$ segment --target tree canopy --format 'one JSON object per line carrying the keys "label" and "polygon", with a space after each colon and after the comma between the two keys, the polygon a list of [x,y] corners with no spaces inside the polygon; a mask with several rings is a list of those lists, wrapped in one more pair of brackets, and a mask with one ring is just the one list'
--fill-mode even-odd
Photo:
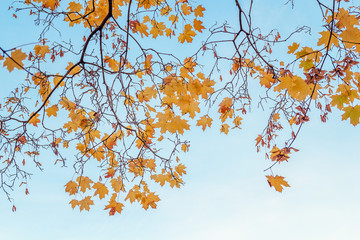
{"label": "tree canopy", "polygon": [[[255,140],[255,149],[265,151],[270,166],[264,171],[269,185],[279,192],[290,185],[276,170],[277,165],[289,161],[290,155],[299,149],[293,147],[303,125],[311,124],[309,111],[316,111],[322,122],[326,122],[334,107],[342,112],[342,119],[355,126],[360,122],[360,76],[357,70],[360,56],[360,6],[345,0],[315,1],[311,7],[317,8],[321,22],[313,23],[322,26],[322,30],[310,41],[297,42],[293,40],[297,34],[309,32],[312,26],[302,26],[285,35],[275,29],[263,29],[253,25],[253,0],[242,2],[234,0],[233,4],[237,11],[237,24],[219,23],[214,25],[206,15],[206,3],[184,0],[85,0],[79,1],[57,0],[21,0],[10,4],[14,19],[31,18],[42,29],[37,40],[23,38],[24,44],[6,49],[0,45],[0,64],[11,73],[18,71],[22,77],[21,84],[6,97],[0,106],[0,178],[0,187],[10,201],[13,189],[25,184],[28,195],[27,184],[33,167],[42,169],[42,156],[52,153],[55,165],[73,166],[74,175],[65,186],[65,190],[72,198],[70,207],[88,211],[96,198],[103,199],[110,216],[121,212],[125,201],[140,203],[144,209],[156,208],[160,196],[151,190],[151,184],[157,183],[161,186],[180,187],[187,167],[181,162],[181,152],[189,151],[190,139],[185,139],[184,133],[194,128],[218,128],[221,134],[239,130],[255,99],[258,105],[271,111],[263,111],[268,125],[249,141]],[[88,170],[94,163],[99,169],[97,176]],[[290,0],[283,3],[296,9],[296,4]]]}

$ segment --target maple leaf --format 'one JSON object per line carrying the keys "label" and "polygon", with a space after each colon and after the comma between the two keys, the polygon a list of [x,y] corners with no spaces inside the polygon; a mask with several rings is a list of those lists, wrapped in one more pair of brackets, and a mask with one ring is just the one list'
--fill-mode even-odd
{"label": "maple leaf", "polygon": [[84,193],[85,193],[86,189],[91,189],[91,188],[90,184],[94,182],[89,178],[85,176],[86,177],[82,176],[79,176],[76,180],[78,183],[80,187],[80,191]]}
{"label": "maple leaf", "polygon": [[197,16],[202,17],[204,16],[203,11],[204,13],[205,8],[202,7],[202,5],[198,5],[194,10],[194,13],[195,17],[199,17]]}
{"label": "maple leaf", "polygon": [[183,152],[187,152],[189,149],[189,145],[185,144],[183,144],[181,145],[181,149]]}
{"label": "maple leaf", "polygon": [[294,42],[291,46],[288,46],[289,51],[286,53],[291,54],[293,53],[299,48],[300,44]]}
{"label": "maple leaf", "polygon": [[266,73],[265,73],[261,76],[260,77],[260,82],[261,86],[265,86],[266,88],[270,88],[276,81],[276,79],[274,79],[272,74]]}
{"label": "maple leaf", "polygon": [[186,4],[188,3],[185,3],[181,5],[181,9],[184,15],[188,15],[191,14],[192,10],[190,6],[188,5]]}
{"label": "maple leaf", "polygon": [[194,24],[194,29],[199,32],[201,32],[203,31],[201,30],[206,28],[202,25],[202,21],[195,19],[194,18],[193,24],[194,22],[193,26]]}
{"label": "maple leaf", "polygon": [[178,16],[172,15],[169,17],[169,21],[173,22],[171,23],[174,24],[178,21]]}
{"label": "maple leaf", "polygon": [[38,112],[36,115],[31,114],[32,118],[29,120],[29,124],[32,124],[33,126],[37,127],[37,124],[41,122],[40,121],[38,118],[39,116]]}
{"label": "maple leaf", "polygon": [[80,12],[83,7],[81,4],[73,1],[72,0],[69,4],[68,8],[67,9],[73,12]]}
{"label": "maple leaf", "polygon": [[94,203],[92,199],[91,201],[91,196],[88,196],[86,197],[82,200],[79,201],[78,204],[80,207],[80,211],[84,210],[84,209],[88,211],[90,210],[90,205],[94,205]]}
{"label": "maple leaf", "polygon": [[105,197],[108,193],[109,192],[107,187],[103,184],[99,182],[98,182],[94,184],[92,188],[96,190],[94,194],[94,196],[99,195],[100,200],[101,199]]}
{"label": "maple leaf", "polygon": [[273,116],[273,119],[276,123],[280,118],[280,114],[279,113],[275,113]]}
{"label": "maple leaf", "polygon": [[75,199],[72,200],[68,203],[72,205],[71,206],[73,209],[77,206],[79,205],[79,201]]}
{"label": "maple leaf", "polygon": [[[334,45],[337,47],[339,46],[339,42],[337,38],[338,37],[337,34],[336,34],[332,32],[331,39],[330,38],[330,31],[323,31],[319,33],[321,35],[321,39],[320,37],[317,44],[319,46],[323,45],[329,48],[331,48],[333,44]],[[329,41],[330,39],[330,43]]]}
{"label": "maple leaf", "polygon": [[124,184],[120,176],[117,178],[115,178],[111,179],[111,185],[114,191],[118,193],[118,192],[123,191],[124,191]]}
{"label": "maple leaf", "polygon": [[168,178],[168,176],[163,174],[153,174],[155,175],[151,175],[151,179],[152,179],[156,182],[160,184],[161,186],[165,186],[164,185]]}
{"label": "maple leaf", "polygon": [[105,206],[105,210],[110,209],[109,214],[111,216],[115,214],[116,212],[121,213],[122,211],[123,206],[124,206],[123,204],[116,201],[117,194],[113,194],[109,202],[109,204]]}
{"label": "maple leaf", "polygon": [[57,105],[54,105],[46,109],[46,113],[48,117],[53,116],[57,117],[55,116],[57,116],[57,112],[59,109]]}
{"label": "maple leaf", "polygon": [[49,47],[45,45],[46,46],[37,45],[35,47],[34,46],[35,54],[41,57],[42,58],[44,58],[47,53],[50,53]]}
{"label": "maple leaf", "polygon": [[9,72],[12,72],[14,68],[21,69],[22,69],[23,65],[22,61],[25,59],[26,59],[27,55],[23,52],[22,53],[21,49],[18,49],[11,52],[11,59],[10,57],[6,57],[4,63],[3,61],[3,66],[6,66]]}
{"label": "maple leaf", "polygon": [[65,186],[66,186],[65,191],[66,192],[70,193],[69,194],[69,195],[73,195],[77,193],[78,189],[78,185],[77,183],[73,181],[69,181]]}
{"label": "maple leaf", "polygon": [[193,30],[192,32],[192,26],[190,24],[186,24],[188,25],[185,25],[183,33],[180,34],[178,38],[178,40],[180,43],[184,43],[185,41],[189,43],[192,42],[193,38],[196,34]]}
{"label": "maple leaf", "polygon": [[159,34],[161,36],[163,35],[163,31],[167,28],[166,27],[163,22],[157,22],[154,20],[151,21],[152,27],[150,31],[150,35],[151,33],[153,38],[157,38]]}
{"label": "maple leaf", "polygon": [[113,59],[108,56],[105,56],[104,62],[108,63],[108,64],[112,71],[113,70],[115,72],[117,72],[119,70],[119,66],[120,66],[119,62]]}
{"label": "maple leaf", "polygon": [[267,175],[267,180],[270,186],[270,187],[274,187],[276,191],[281,192],[282,192],[283,188],[283,186],[286,187],[290,187],[290,186],[284,179],[284,177],[276,175],[275,177],[271,175]]}
{"label": "maple leaf", "polygon": [[232,105],[233,101],[232,103],[232,98],[231,98],[225,97],[227,98],[224,98],[222,102],[218,105],[221,107],[219,109],[219,113],[225,114],[223,113],[225,113],[229,110]]}
{"label": "maple leaf", "polygon": [[186,166],[180,163],[179,165],[175,166],[175,171],[181,176],[184,174],[186,174],[186,170],[185,172]]}
{"label": "maple leaf", "polygon": [[350,123],[354,126],[358,125],[359,124],[360,112],[360,105],[357,105],[353,107],[351,106],[346,107],[343,109],[344,113],[342,116],[342,120],[346,120],[346,119],[350,118]]}
{"label": "maple leaf", "polygon": [[77,66],[74,67],[74,64],[71,62],[69,62],[67,68],[66,66],[66,70],[70,70],[70,69],[72,70],[68,73],[71,75],[73,75],[77,74],[81,71],[81,67],[77,65]]}
{"label": "maple leaf", "polygon": [[222,124],[220,130],[221,133],[225,133],[227,135],[229,131],[229,125],[227,124]]}
{"label": "maple leaf", "polygon": [[202,126],[202,130],[205,131],[206,127],[211,127],[213,119],[208,116],[206,115],[207,116],[203,116],[198,120],[197,121],[196,127],[197,126]]}
{"label": "maple leaf", "polygon": [[287,76],[281,77],[280,80],[279,84],[275,87],[274,86],[274,91],[280,91],[284,89],[286,89],[292,98],[300,100],[300,101],[305,100],[306,97],[311,94],[311,91],[309,85],[300,77],[294,75],[293,77]]}

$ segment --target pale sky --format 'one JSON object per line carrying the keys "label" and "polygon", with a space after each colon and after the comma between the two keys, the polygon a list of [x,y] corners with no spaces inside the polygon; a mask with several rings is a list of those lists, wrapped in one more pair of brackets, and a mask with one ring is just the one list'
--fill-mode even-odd
{"label": "pale sky", "polygon": [[[203,133],[201,129],[196,129],[187,135],[191,143],[190,151],[183,157],[183,162],[187,167],[186,183],[181,189],[159,188],[157,192],[161,199],[157,209],[145,211],[138,204],[126,205],[121,215],[108,216],[108,212],[103,210],[104,202],[96,201],[90,212],[73,210],[68,203],[72,199],[64,192],[64,185],[72,177],[71,167],[65,169],[53,166],[53,160],[48,163],[44,172],[35,171],[30,183],[30,193],[27,197],[22,190],[14,192],[17,210],[14,214],[11,210],[11,205],[0,192],[0,239],[21,240],[25,239],[48,240],[102,239],[149,240],[155,239],[192,240],[204,239],[211,240],[223,239],[280,240],[317,240],[321,239],[332,240],[342,239],[351,240],[359,239],[360,208],[359,147],[360,128],[340,120],[340,113],[334,112],[326,124],[321,123],[316,111],[310,115],[311,121],[304,125],[301,134],[293,146],[301,150],[292,156],[288,162],[277,167],[274,171],[285,177],[291,186],[280,193],[269,187],[263,170],[270,165],[270,161],[264,159],[264,152],[257,154],[254,140],[265,125],[264,113],[254,105],[253,110],[243,121],[243,130],[230,132],[227,136],[219,134],[219,128],[214,128]],[[224,10],[219,10],[215,4],[204,2],[203,6],[208,9],[208,14],[220,22],[227,16],[235,15],[233,1],[228,1],[222,5]],[[259,9],[257,22],[271,26],[271,21],[282,21],[281,14],[289,10],[290,6],[267,12],[262,20],[260,12],[272,7],[263,3]],[[29,31],[18,26],[13,29],[7,24],[0,46],[4,44],[9,47],[18,43],[21,39],[14,39],[20,31]],[[8,74],[0,69],[2,80],[1,97],[5,96],[6,88],[16,84],[18,74]],[[307,12],[294,12],[293,19],[297,19],[293,26],[311,24],[311,9]],[[4,3],[0,11],[2,15],[0,22],[3,27],[8,14]],[[44,162],[50,156],[44,156]]]}

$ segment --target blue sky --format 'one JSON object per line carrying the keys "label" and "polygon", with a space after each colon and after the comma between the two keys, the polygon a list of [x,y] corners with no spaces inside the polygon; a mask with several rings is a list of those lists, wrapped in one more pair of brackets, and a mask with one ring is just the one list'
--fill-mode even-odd
{"label": "blue sky", "polygon": [[[357,240],[360,208],[359,147],[360,128],[351,126],[348,122],[340,121],[341,117],[335,110],[326,124],[321,123],[316,112],[312,113],[310,123],[304,125],[301,133],[294,146],[300,149],[287,163],[281,165],[274,171],[284,176],[291,186],[280,193],[274,191],[267,183],[263,170],[270,165],[264,158],[264,153],[256,153],[254,139],[264,126],[264,113],[254,105],[253,110],[243,121],[243,130],[230,132],[227,136],[219,134],[218,128],[214,128],[204,133],[199,129],[192,130],[188,137],[191,142],[190,152],[183,156],[183,161],[187,168],[186,184],[180,189],[159,188],[157,192],[161,199],[156,210],[145,211],[137,204],[127,205],[122,214],[109,217],[107,211],[103,211],[103,202],[98,202],[89,212],[74,210],[67,204],[70,199],[64,191],[64,185],[72,176],[71,167],[67,168],[53,167],[53,160],[47,164],[44,172],[35,171],[30,183],[30,195],[26,196],[22,190],[14,192],[17,209],[16,213],[11,212],[11,205],[0,193],[0,239],[33,239],[42,240],[103,239],[107,238],[136,240],[145,239],[249,239],[253,240],[267,239],[271,240],[324,239],[331,240],[340,239]],[[266,0],[256,8],[256,22],[266,28],[283,21],[290,7],[277,5],[281,7],[273,10]],[[300,11],[294,11],[289,24],[278,26],[285,31],[293,26],[311,24],[317,8],[304,10],[306,5],[295,5]],[[9,47],[22,42],[18,37],[19,32],[29,31],[25,24],[18,21],[16,28],[4,23],[8,18],[2,17],[0,23],[5,27],[6,37],[0,40],[0,45]],[[232,1],[226,1],[220,10],[214,3],[203,2],[211,19],[220,22],[236,13]],[[2,83],[1,96],[21,81],[16,73],[9,75],[1,69]],[[4,16],[8,16],[7,7],[2,5],[0,13]],[[297,42],[306,38],[298,36]],[[48,156],[44,156],[45,163]]]}

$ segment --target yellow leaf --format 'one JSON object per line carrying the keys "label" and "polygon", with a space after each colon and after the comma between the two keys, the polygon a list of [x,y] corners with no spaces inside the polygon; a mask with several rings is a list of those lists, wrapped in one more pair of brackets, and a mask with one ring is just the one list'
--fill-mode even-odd
{"label": "yellow leaf", "polygon": [[229,125],[227,124],[222,124],[220,130],[221,134],[222,133],[228,134],[229,130]]}
{"label": "yellow leaf", "polygon": [[185,3],[181,5],[181,9],[184,15],[188,15],[191,14],[192,10],[190,6],[188,5],[186,4],[188,3]]}
{"label": "yellow leaf", "polygon": [[90,196],[85,197],[83,200],[82,200],[78,202],[78,205],[80,205],[80,211],[84,210],[84,209],[88,211],[90,210],[90,205],[94,205],[94,202],[92,201]]}
{"label": "yellow leaf", "polygon": [[359,29],[354,27],[349,27],[351,28],[346,28],[346,30],[342,31],[340,35],[340,36],[342,39],[346,48],[350,48],[359,43],[360,35],[360,31]]}
{"label": "yellow leaf", "polygon": [[223,114],[227,112],[227,110],[228,112],[233,103],[231,98],[227,97],[225,98],[224,98],[222,102],[219,105],[220,109],[219,107],[219,113],[222,113]]}
{"label": "yellow leaf", "polygon": [[193,30],[192,32],[192,26],[190,24],[186,24],[188,25],[185,25],[183,33],[182,33],[179,35],[178,40],[180,43],[184,43],[185,41],[188,42],[192,42],[193,38],[196,34]]}
{"label": "yellow leaf", "polygon": [[79,73],[81,71],[81,67],[79,66],[73,67],[74,65],[73,63],[69,62],[67,68],[66,66],[66,70],[70,70],[70,69],[72,70],[68,73],[71,75],[74,75]]}
{"label": "yellow leaf", "polygon": [[109,67],[113,70],[111,71],[117,72],[119,70],[119,66],[120,66],[119,62],[113,59],[108,56],[105,56],[104,62],[108,63]]}
{"label": "yellow leaf", "polygon": [[78,206],[79,205],[79,201],[75,199],[72,200],[68,203],[72,205],[71,206],[74,210],[75,206]]}
{"label": "yellow leaf", "polygon": [[284,179],[284,177],[276,175],[275,177],[270,175],[268,176],[266,176],[268,180],[267,180],[270,186],[270,187],[274,187],[276,191],[281,192],[282,192],[283,188],[283,186],[286,187],[290,187],[290,186]]}
{"label": "yellow leaf", "polygon": [[344,113],[342,116],[342,120],[346,120],[346,119],[350,118],[350,123],[354,126],[355,126],[359,124],[360,112],[360,105],[356,105],[355,107],[350,106],[346,107],[343,109]]}
{"label": "yellow leaf", "polygon": [[178,16],[172,15],[169,17],[169,21],[173,22],[171,23],[174,24],[178,21]]}
{"label": "yellow leaf", "polygon": [[80,12],[80,10],[84,7],[79,3],[77,3],[73,1],[71,2],[70,2],[68,7],[67,9],[72,12]]}
{"label": "yellow leaf", "polygon": [[261,86],[265,86],[266,88],[270,88],[276,81],[276,79],[274,79],[272,74],[267,73],[263,73],[260,77],[260,82]]}
{"label": "yellow leaf", "polygon": [[40,121],[39,118],[38,120],[39,114],[34,115],[34,116],[32,115],[34,114],[30,115],[33,116],[30,120],[29,123],[30,124],[31,124],[37,127],[37,124],[41,122]]}
{"label": "yellow leaf", "polygon": [[280,114],[279,113],[275,113],[273,116],[273,119],[276,123],[280,118]]}
{"label": "yellow leaf", "polygon": [[41,57],[42,58],[44,58],[47,53],[50,53],[49,47],[45,45],[46,46],[37,45],[35,47],[34,46],[35,54]]}
{"label": "yellow leaf", "polygon": [[99,182],[98,182],[94,184],[92,188],[96,190],[94,194],[94,196],[99,195],[100,200],[101,199],[105,197],[108,193],[109,192],[107,187],[103,184]]}
{"label": "yellow leaf", "polygon": [[[319,46],[324,45],[326,47],[331,48],[333,44],[334,45],[337,47],[339,46],[339,42],[337,38],[339,36],[333,32],[330,39],[330,31],[323,31],[319,33],[321,35],[321,39],[320,37],[317,44]],[[328,41],[330,40],[330,42]]]}
{"label": "yellow leaf", "polygon": [[203,5],[198,5],[194,10],[195,17],[199,17],[198,16],[202,17],[204,16],[203,11],[206,9],[201,6]]}
{"label": "yellow leaf", "polygon": [[79,176],[76,180],[78,183],[80,187],[80,192],[81,190],[84,194],[86,190],[87,189],[91,189],[91,188],[90,184],[94,182],[89,178],[85,176],[86,177],[82,176]]}
{"label": "yellow leaf", "polygon": [[57,112],[59,109],[57,105],[54,105],[46,109],[46,113],[48,117],[53,116],[57,117],[55,116],[57,116]]}
{"label": "yellow leaf", "polygon": [[202,128],[203,132],[206,128],[207,127],[211,127],[213,119],[212,121],[212,118],[211,118],[206,115],[206,116],[201,117],[197,122],[196,126],[202,126]]}
{"label": "yellow leaf", "polygon": [[299,47],[301,45],[294,42],[291,46],[288,46],[289,51],[286,53],[290,54],[294,53]]}
{"label": "yellow leaf", "polygon": [[186,170],[185,172],[186,166],[180,163],[179,165],[175,166],[175,171],[181,176],[184,174],[186,174]]}
{"label": "yellow leaf", "polygon": [[193,24],[194,22],[193,26],[194,24],[194,29],[197,31],[201,32],[203,31],[201,30],[206,28],[202,25],[202,21],[195,19],[194,18]]}
{"label": "yellow leaf", "polygon": [[66,186],[65,191],[66,192],[70,193],[69,194],[69,195],[73,195],[77,193],[78,189],[78,185],[77,183],[73,181],[69,181],[65,186]]}
{"label": "yellow leaf", "polygon": [[21,69],[22,69],[23,65],[22,61],[28,56],[23,52],[22,53],[21,49],[18,49],[11,52],[11,58],[7,57],[6,56],[4,63],[3,61],[3,66],[6,66],[9,72],[13,71],[14,68]]}
{"label": "yellow leaf", "polygon": [[187,152],[189,148],[189,145],[185,144],[183,144],[181,145],[181,149],[183,152]]}
{"label": "yellow leaf", "polygon": [[120,176],[117,178],[115,178],[111,179],[111,185],[114,191],[117,193],[121,191],[124,191],[124,185],[122,180]]}

